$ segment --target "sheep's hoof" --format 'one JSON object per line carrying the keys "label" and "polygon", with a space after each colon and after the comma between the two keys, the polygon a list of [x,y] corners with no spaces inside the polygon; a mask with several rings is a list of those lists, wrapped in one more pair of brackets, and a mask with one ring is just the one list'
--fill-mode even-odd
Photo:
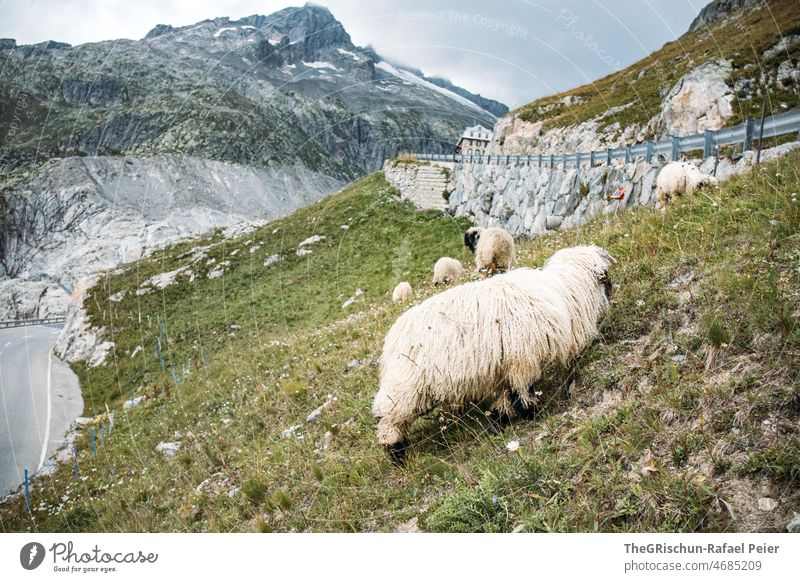
{"label": "sheep's hoof", "polygon": [[406,452],[408,448],[408,442],[404,440],[385,447],[388,454],[394,465],[398,467],[404,466],[406,456]]}

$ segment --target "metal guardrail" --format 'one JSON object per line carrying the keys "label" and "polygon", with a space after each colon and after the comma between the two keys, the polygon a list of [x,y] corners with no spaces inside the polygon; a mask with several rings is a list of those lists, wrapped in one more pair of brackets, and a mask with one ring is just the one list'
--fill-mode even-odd
{"label": "metal guardrail", "polygon": [[[610,164],[611,160],[622,159],[627,163],[634,159],[643,158],[648,162],[656,155],[668,157],[674,161],[678,160],[681,153],[702,150],[705,159],[718,152],[720,146],[741,144],[744,151],[752,150],[754,140],[757,140],[756,128],[761,124],[754,119],[746,119],[742,124],[715,131],[708,130],[703,133],[682,137],[671,137],[657,142],[647,141],[632,146],[595,151],[568,154],[527,156],[442,154],[413,154],[420,160],[458,163],[522,165],[543,167],[566,166],[571,163],[578,167],[582,163],[587,162],[592,166],[604,162]],[[790,111],[770,116],[764,118],[763,139],[773,138],[791,133],[798,133],[797,138],[800,142],[800,107]]]}
{"label": "metal guardrail", "polygon": [[65,323],[66,319],[65,315],[56,317],[17,320],[0,320],[0,328],[24,327],[25,326],[42,325],[60,323]]}

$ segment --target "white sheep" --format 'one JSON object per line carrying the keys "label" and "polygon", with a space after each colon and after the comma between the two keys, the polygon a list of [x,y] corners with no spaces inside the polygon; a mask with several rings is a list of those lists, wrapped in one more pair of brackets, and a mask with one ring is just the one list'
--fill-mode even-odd
{"label": "white sheep", "polygon": [[395,462],[402,463],[410,427],[417,418],[439,405],[457,410],[472,402],[490,402],[499,422],[507,422],[515,403],[523,407],[530,406],[529,388],[539,378],[544,367],[551,363],[565,363],[578,354],[598,333],[597,321],[608,305],[611,287],[607,272],[614,259],[602,248],[595,246],[565,248],[554,254],[541,269],[520,268],[492,278],[460,285],[430,298],[401,315],[386,335],[381,358],[380,386],[371,409],[378,420],[377,439],[389,452]]}
{"label": "white sheep", "polygon": [[464,268],[462,264],[459,260],[449,257],[441,257],[434,265],[433,285],[437,286],[441,284],[445,284],[452,283],[459,279],[464,273]]}
{"label": "white sheep", "polygon": [[465,231],[464,244],[475,254],[476,268],[482,276],[489,276],[509,270],[513,264],[515,257],[515,249],[514,240],[508,232],[500,228],[494,227],[489,228],[473,227]]}
{"label": "white sheep", "polygon": [[409,301],[412,297],[413,293],[412,288],[408,282],[404,281],[396,286],[393,291],[392,296],[392,300],[395,304]]}
{"label": "white sheep", "polygon": [[705,184],[717,185],[718,181],[715,177],[704,174],[691,162],[671,162],[663,167],[656,178],[656,192],[659,206],[663,208],[668,204],[671,199],[684,194],[688,195],[692,194],[701,186]]}

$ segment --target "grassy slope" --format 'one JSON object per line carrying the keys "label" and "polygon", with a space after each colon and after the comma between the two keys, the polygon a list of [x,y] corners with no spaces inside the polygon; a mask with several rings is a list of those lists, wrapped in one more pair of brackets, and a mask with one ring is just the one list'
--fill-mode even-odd
{"label": "grassy slope", "polygon": [[[779,41],[781,37],[800,32],[800,14],[795,0],[775,0],[760,10],[744,13],[741,18],[723,20],[712,25],[709,31],[702,29],[686,34],[625,69],[583,86],[539,99],[510,113],[530,122],[544,120],[543,130],[576,124],[595,118],[609,109],[631,103],[629,107],[607,118],[605,123],[619,122],[622,128],[632,124],[644,124],[660,111],[663,98],[659,91],[670,88],[687,72],[708,61],[723,58],[730,59],[735,67],[730,82],[731,86],[739,78],[757,78],[759,69],[775,69],[779,63],[791,57],[795,62],[800,56],[800,44],[767,61],[763,60],[762,53]],[[795,87],[772,87],[769,92],[768,111],[782,111],[779,103],[785,103],[790,107],[800,105],[800,95]],[[747,118],[756,118],[760,115],[761,99],[746,100],[735,97],[732,104],[734,116],[730,124],[738,123]],[[579,104],[570,106],[557,103],[566,95],[579,98]]]}
{"label": "grassy slope", "polygon": [[[612,274],[617,287],[599,339],[571,370],[552,370],[538,386],[541,404],[534,419],[515,422],[503,435],[490,436],[479,411],[454,419],[434,414],[416,424],[407,467],[396,470],[375,443],[369,408],[376,386],[381,339],[400,311],[387,298],[396,281],[410,279],[420,298],[435,292],[426,283],[434,259],[445,253],[465,259],[460,233],[466,224],[432,213],[417,213],[391,197],[391,191],[379,175],[238,240],[213,239],[208,255],[231,262],[223,278],[185,281],[156,293],[109,302],[108,296],[122,289],[134,289],[147,277],[188,263],[186,243],[111,276],[89,293],[91,317],[112,331],[118,348],[106,367],[80,371],[89,410],[100,411],[140,385],[150,397],[136,409],[118,412],[114,432],[95,462],[81,442],[81,481],[74,482],[69,465],[33,487],[34,520],[28,518],[19,499],[0,507],[0,530],[353,531],[421,528],[437,531],[537,531],[772,530],[782,528],[799,506],[800,332],[796,326],[800,279],[800,155],[796,154],[751,175],[732,179],[721,189],[680,200],[665,213],[645,209],[599,218],[583,226],[519,244],[520,263],[539,266],[556,248],[593,241],[607,247],[619,261]],[[161,320],[166,366],[192,366],[179,386],[161,369],[155,350]],[[171,460],[155,452],[156,443],[172,439],[179,430],[183,449]],[[302,259],[291,254],[298,242],[315,233],[328,236]],[[315,425],[303,419],[331,394],[338,398]],[[753,495],[774,497],[782,503],[773,514],[758,512]],[[704,363],[710,345],[720,346],[719,369],[705,372]],[[345,317],[341,304],[358,286],[366,291]],[[264,269],[263,258],[277,252],[288,253],[285,262]],[[303,438],[281,438],[282,430],[299,423]],[[505,448],[511,438],[522,443],[516,453]],[[128,354],[139,344],[145,347],[133,361]]]}

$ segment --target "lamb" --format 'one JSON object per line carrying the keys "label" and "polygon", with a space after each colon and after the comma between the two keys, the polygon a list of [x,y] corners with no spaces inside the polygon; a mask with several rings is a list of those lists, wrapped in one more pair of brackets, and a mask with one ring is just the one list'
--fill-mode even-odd
{"label": "lamb", "polygon": [[409,301],[412,297],[413,294],[412,289],[409,283],[404,281],[397,285],[393,291],[392,296],[392,300],[395,304]]}
{"label": "lamb", "polygon": [[506,423],[517,407],[525,408],[533,404],[528,391],[548,364],[569,362],[598,334],[598,319],[608,306],[612,287],[608,275],[608,267],[616,262],[604,249],[595,245],[562,249],[555,253],[541,269],[519,268],[492,278],[463,284],[431,297],[400,316],[385,337],[381,361],[380,384],[371,410],[377,419],[377,439],[397,464],[403,463],[410,427],[416,419],[439,405],[455,410],[475,402],[491,402],[497,424]]}
{"label": "lamb", "polygon": [[656,178],[656,193],[660,208],[664,208],[672,198],[685,194],[692,194],[700,187],[705,184],[718,185],[716,177],[704,174],[691,162],[671,162],[663,167]]}
{"label": "lamb", "polygon": [[508,232],[500,228],[494,227],[489,228],[473,227],[465,231],[464,244],[475,254],[476,268],[482,276],[490,276],[496,273],[504,272],[511,268],[515,258],[515,251],[514,240]]}
{"label": "lamb", "polygon": [[448,257],[441,257],[435,264],[434,268],[433,285],[437,286],[441,284],[446,284],[454,282],[464,274],[464,268],[461,262],[456,259]]}

